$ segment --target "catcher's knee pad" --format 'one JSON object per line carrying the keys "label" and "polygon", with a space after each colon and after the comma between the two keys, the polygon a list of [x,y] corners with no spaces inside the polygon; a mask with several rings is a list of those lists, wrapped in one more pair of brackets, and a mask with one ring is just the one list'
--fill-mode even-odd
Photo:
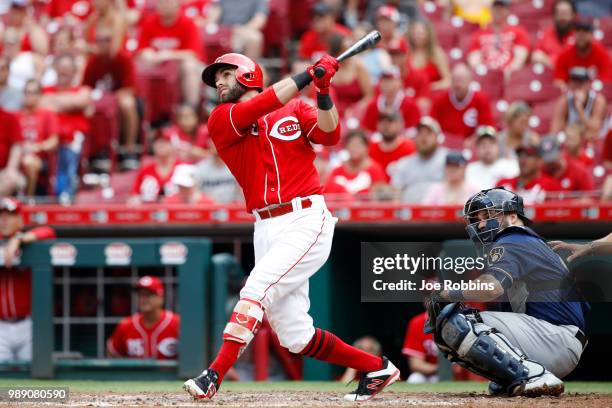
{"label": "catcher's knee pad", "polygon": [[450,360],[454,361],[468,369],[493,381],[507,388],[510,393],[514,386],[525,382],[534,377],[544,374],[545,370],[541,364],[530,360],[517,348],[512,345],[505,336],[496,330],[484,324],[477,313],[467,310],[462,312],[458,312],[448,316],[441,329],[440,337],[448,348],[446,355]]}
{"label": "catcher's knee pad", "polygon": [[264,311],[260,303],[256,301],[248,299],[240,299],[237,303],[232,313],[231,317],[224,330],[223,335],[223,339],[237,342],[246,345],[252,340],[260,326],[264,315]]}

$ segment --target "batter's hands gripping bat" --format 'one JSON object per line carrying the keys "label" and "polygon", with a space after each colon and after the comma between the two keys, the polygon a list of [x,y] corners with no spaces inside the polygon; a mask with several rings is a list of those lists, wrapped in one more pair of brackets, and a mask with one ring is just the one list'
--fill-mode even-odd
{"label": "batter's hands gripping bat", "polygon": [[[338,62],[341,62],[374,46],[381,38],[381,34],[378,30],[373,30],[356,42],[350,47],[336,58]],[[316,67],[314,71],[316,76],[319,78],[323,77],[325,74],[325,69],[322,67]]]}

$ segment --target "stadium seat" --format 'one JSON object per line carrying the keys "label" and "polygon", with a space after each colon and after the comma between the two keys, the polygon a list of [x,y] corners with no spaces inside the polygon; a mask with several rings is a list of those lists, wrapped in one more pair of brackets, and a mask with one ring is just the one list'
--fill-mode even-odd
{"label": "stadium seat", "polygon": [[454,48],[458,46],[458,37],[457,30],[446,22],[434,22],[434,27],[438,40],[439,44],[444,50],[448,52]]}
{"label": "stadium seat", "polygon": [[421,15],[428,20],[432,22],[436,22],[444,20],[445,12],[444,8],[437,4],[433,1],[426,1],[420,5]]}
{"label": "stadium seat", "polygon": [[556,103],[555,101],[551,101],[534,105],[532,115],[529,120],[529,124],[532,129],[539,134],[547,134],[550,128],[551,121],[554,109]]}
{"label": "stadium seat", "polygon": [[518,84],[525,85],[530,83],[534,80],[538,80],[541,82],[552,82],[554,78],[553,72],[551,68],[547,67],[542,64],[534,64],[532,65],[528,65],[521,69],[512,73],[510,76],[508,83],[514,85]]}
{"label": "stadium seat", "polygon": [[136,63],[136,77],[139,97],[140,95],[145,102],[144,120],[153,126],[156,127],[170,120],[172,116],[174,108],[181,100],[181,93],[179,84],[180,70],[178,63],[174,62],[165,62],[157,65],[140,64]]}
{"label": "stadium seat", "polygon": [[552,8],[555,0],[526,0],[519,2],[513,2],[511,9],[511,13],[521,19],[525,18],[538,19],[550,19],[552,14]]}
{"label": "stadium seat", "polygon": [[504,84],[504,72],[501,70],[487,70],[486,68],[482,70],[476,70],[474,78],[480,85],[480,89],[487,94],[490,100],[498,100],[503,98],[505,85]]}
{"label": "stadium seat", "polygon": [[528,83],[515,83],[510,81],[511,86],[508,86],[505,93],[506,99],[510,102],[521,100],[533,105],[539,103],[553,101],[560,96],[560,90],[551,81],[542,81],[538,79],[534,79]]}
{"label": "stadium seat", "polygon": [[288,67],[288,43],[291,33],[291,29],[289,21],[286,17],[289,13],[290,5],[288,0],[270,0],[269,5],[269,13],[267,23],[263,30],[264,38],[264,55],[268,57],[273,56],[277,56],[281,57],[283,64],[281,68],[284,73]]}
{"label": "stadium seat", "polygon": [[93,115],[90,119],[90,130],[86,144],[86,149],[90,156],[97,153],[106,152],[113,166],[115,164],[116,148],[119,142],[120,116],[117,99],[113,93],[104,93],[101,97],[94,102],[95,111]]}
{"label": "stadium seat", "polygon": [[217,26],[215,31],[210,30],[209,31],[205,25],[201,30],[202,42],[205,46],[205,54],[209,64],[212,62],[218,57],[224,54],[232,51],[231,42],[231,27]]}
{"label": "stadium seat", "polygon": [[301,1],[293,1],[289,10],[289,16],[291,32],[291,36],[294,38],[299,38],[303,32],[307,30],[311,22],[311,9],[316,0],[303,0]]}

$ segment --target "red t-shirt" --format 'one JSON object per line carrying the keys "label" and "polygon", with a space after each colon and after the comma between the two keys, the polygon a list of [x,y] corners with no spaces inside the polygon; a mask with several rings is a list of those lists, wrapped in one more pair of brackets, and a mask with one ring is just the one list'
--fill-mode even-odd
{"label": "red t-shirt", "polygon": [[[70,144],[74,139],[75,132],[80,132],[86,135],[89,131],[90,125],[89,119],[85,115],[84,111],[75,111],[73,112],[57,112],[58,126],[58,131],[60,144]],[[83,89],[79,86],[76,86],[60,90],[54,86],[52,87],[47,87],[43,89],[43,93],[47,94],[63,92],[61,93],[68,92],[77,93]]]}
{"label": "red t-shirt", "polygon": [[482,55],[482,61],[485,66],[490,69],[504,69],[511,63],[514,57],[514,46],[520,46],[530,49],[529,37],[525,29],[519,26],[514,26],[506,25],[498,32],[494,31],[490,26],[479,30],[473,33],[470,43],[469,52],[479,50]]}
{"label": "red t-shirt", "polygon": [[559,177],[557,179],[563,191],[589,191],[594,189],[594,183],[591,174],[583,164],[574,159],[568,158],[566,157],[567,166],[565,172]]}
{"label": "red t-shirt", "polygon": [[583,56],[579,56],[577,52],[576,45],[573,45],[563,51],[558,57],[554,74],[555,78],[563,80],[567,82],[569,78],[569,73],[572,67],[585,67],[591,71],[591,78],[596,78],[602,81],[612,81],[612,70],[610,67],[611,61],[607,49],[599,42],[593,40],[591,49],[587,55]]}
{"label": "red t-shirt", "polygon": [[547,192],[558,192],[562,190],[559,181],[544,174],[541,174],[529,183],[524,183],[518,178],[520,177],[500,179],[496,184],[496,186],[502,186],[510,190],[523,197],[526,203],[534,203],[544,201]]}
{"label": "red t-shirt", "polygon": [[70,14],[82,21],[86,20],[93,10],[93,6],[90,0],[52,0],[47,4],[46,13],[52,18],[57,18],[62,17],[66,14]]}
{"label": "red t-shirt", "polygon": [[205,18],[207,14],[207,7],[211,0],[187,0],[181,4],[181,8],[183,13],[190,18],[194,18],[198,17]]}
{"label": "red t-shirt", "polygon": [[83,76],[83,85],[104,91],[115,91],[125,88],[136,88],[134,69],[134,64],[131,58],[123,53],[118,53],[115,57],[109,58],[97,55],[90,56],[86,64]]}
{"label": "red t-shirt", "polygon": [[605,138],[602,150],[601,157],[602,161],[607,161],[612,162],[612,129],[610,130],[609,130]]}
{"label": "red t-shirt", "polygon": [[438,360],[438,349],[433,339],[433,334],[425,334],[423,331],[424,326],[427,319],[427,313],[425,311],[411,319],[407,327],[402,350],[402,354],[411,357],[416,357],[424,360],[429,363],[436,364]]}
{"label": "red t-shirt", "polygon": [[39,109],[32,112],[22,111],[17,112],[22,131],[23,141],[29,143],[38,143],[43,142],[53,135],[58,133],[59,126],[56,113],[48,110]]}
{"label": "red t-shirt", "polygon": [[479,91],[474,92],[470,91],[463,101],[457,102],[450,91],[440,95],[434,100],[431,110],[431,116],[439,122],[443,132],[458,136],[468,137],[472,135],[477,127],[481,125],[495,125],[491,110],[489,99],[483,92]]}
{"label": "red t-shirt", "polygon": [[385,182],[385,175],[382,169],[378,163],[372,161],[367,168],[355,173],[348,171],[345,166],[340,166],[331,171],[328,176],[327,181],[324,187],[324,193],[329,194],[347,194],[351,195],[360,194],[364,194],[370,192],[372,186],[377,183]]}
{"label": "red t-shirt", "polygon": [[200,32],[197,26],[193,20],[182,13],[171,26],[163,26],[158,14],[153,14],[143,20],[140,26],[139,49],[153,48],[155,51],[168,50],[192,50],[198,58],[204,60],[204,55]]}
{"label": "red t-shirt", "polygon": [[[17,267],[13,267],[9,269],[0,266],[0,320],[7,320],[22,319],[28,317],[31,313],[31,270]],[[55,232],[52,228],[44,226],[45,227],[37,227],[29,231],[34,234],[39,241],[53,239],[56,237]],[[0,250],[5,251],[2,246]]]}
{"label": "red t-shirt", "polygon": [[[311,61],[319,59],[323,54],[328,52],[329,44],[321,39],[320,34],[313,30],[307,30],[301,37],[299,43],[299,58]],[[350,30],[340,24],[336,24],[334,31],[334,35],[349,36],[351,34]]]}
{"label": "red t-shirt", "polygon": [[[401,102],[394,104],[398,107],[395,110],[399,109],[402,114],[405,128],[415,127],[418,123],[421,116],[420,111],[413,97],[405,96],[401,92],[396,100]],[[362,127],[372,132],[377,129],[380,112],[385,106],[384,97],[381,95],[373,99],[366,108],[361,123]]]}
{"label": "red t-shirt", "polygon": [[412,154],[416,150],[414,142],[410,139],[401,136],[401,141],[395,149],[390,151],[383,150],[381,147],[383,141],[370,143],[369,156],[380,165],[384,172],[386,182],[390,181],[390,177],[387,170],[389,165],[405,156]]}
{"label": "red t-shirt", "polygon": [[420,70],[415,70],[409,67],[406,75],[403,79],[404,90],[408,96],[411,96],[417,99],[420,98],[430,98],[431,94],[430,83],[431,83],[428,76],[424,71]]}
{"label": "red t-shirt", "polygon": [[313,163],[316,155],[311,145],[309,137],[317,125],[317,109],[299,99],[293,99],[284,106],[258,119],[256,128],[242,134],[237,130],[232,118],[233,103],[221,104],[214,109],[208,121],[209,132],[220,156],[226,164],[242,188],[245,198],[247,211],[266,207],[270,205],[287,202],[296,197],[303,197],[316,194],[321,194],[322,190],[318,173]]}
{"label": "red t-shirt", "polygon": [[543,52],[551,58],[553,65],[556,63],[558,57],[564,49],[574,44],[575,40],[574,33],[572,32],[567,35],[560,41],[553,26],[550,26],[541,32],[535,46],[535,50],[539,50]]}
{"label": "red t-shirt", "polygon": [[176,359],[178,354],[178,342],[180,321],[180,317],[172,312],[167,310],[163,310],[161,317],[157,323],[149,328],[145,327],[142,314],[138,313],[124,319],[120,321],[113,334],[107,341],[107,348],[114,354],[126,357],[135,358],[153,358],[163,360],[167,360]]}
{"label": "red t-shirt", "polygon": [[17,116],[13,114],[0,109],[0,169],[3,169],[7,164],[12,146],[22,142],[22,131]]}
{"label": "red t-shirt", "polygon": [[176,193],[177,188],[171,181],[171,179],[177,166],[183,163],[177,160],[176,160],[167,175],[163,176],[157,172],[156,163],[154,162],[140,168],[132,189],[132,195],[137,196],[144,202],[156,202],[160,196],[167,196]]}

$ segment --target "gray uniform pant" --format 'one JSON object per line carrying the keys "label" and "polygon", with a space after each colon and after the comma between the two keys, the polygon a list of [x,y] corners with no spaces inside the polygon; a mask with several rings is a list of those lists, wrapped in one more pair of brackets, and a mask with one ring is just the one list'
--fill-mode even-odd
{"label": "gray uniform pant", "polygon": [[483,311],[479,314],[486,325],[496,329],[505,336],[514,346],[519,348],[531,359],[541,364],[549,371],[559,378],[567,376],[577,365],[583,351],[582,343],[575,337],[579,327],[571,325],[555,325],[543,320],[521,313]]}

